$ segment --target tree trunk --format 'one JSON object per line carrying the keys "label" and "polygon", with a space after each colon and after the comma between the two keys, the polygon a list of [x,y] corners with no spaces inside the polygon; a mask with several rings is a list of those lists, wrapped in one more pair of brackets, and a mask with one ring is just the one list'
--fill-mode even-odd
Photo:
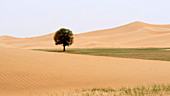
{"label": "tree trunk", "polygon": [[63,45],[63,52],[67,51],[65,49],[65,45]]}

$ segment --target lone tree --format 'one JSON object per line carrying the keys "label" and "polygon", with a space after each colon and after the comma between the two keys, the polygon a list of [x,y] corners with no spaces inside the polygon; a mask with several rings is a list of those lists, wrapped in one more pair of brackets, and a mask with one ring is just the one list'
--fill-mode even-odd
{"label": "lone tree", "polygon": [[57,31],[56,32],[54,36],[55,45],[59,45],[62,44],[63,46],[63,51],[67,51],[65,50],[65,46],[68,46],[72,44],[73,42],[73,38],[74,38],[71,30],[64,28],[62,28]]}

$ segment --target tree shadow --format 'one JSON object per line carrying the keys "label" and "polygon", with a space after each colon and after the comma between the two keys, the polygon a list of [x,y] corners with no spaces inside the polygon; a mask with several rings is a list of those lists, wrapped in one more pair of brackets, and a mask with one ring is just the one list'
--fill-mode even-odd
{"label": "tree shadow", "polygon": [[39,51],[52,52],[54,52],[65,53],[72,52],[72,50],[67,50],[65,51],[61,50],[49,49],[34,49],[32,50]]}

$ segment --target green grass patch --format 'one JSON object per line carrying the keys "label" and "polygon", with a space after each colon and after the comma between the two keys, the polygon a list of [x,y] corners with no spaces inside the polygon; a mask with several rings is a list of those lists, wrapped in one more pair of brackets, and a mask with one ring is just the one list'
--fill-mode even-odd
{"label": "green grass patch", "polygon": [[[155,60],[170,61],[170,50],[167,49],[170,49],[170,48],[93,48],[91,49],[67,49],[66,53],[77,54],[84,54],[89,55],[102,56],[117,57],[126,58],[143,59],[151,60]],[[62,52],[62,50],[54,49],[33,49],[39,51],[56,52]]]}

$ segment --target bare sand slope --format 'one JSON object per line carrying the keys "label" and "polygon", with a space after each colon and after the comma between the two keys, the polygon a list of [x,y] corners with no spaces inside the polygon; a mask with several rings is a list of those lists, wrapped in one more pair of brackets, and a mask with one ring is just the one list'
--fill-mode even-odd
{"label": "bare sand slope", "polygon": [[59,53],[37,52],[36,51],[20,49],[6,48],[0,47],[0,96],[32,96],[31,93],[38,93],[46,94],[49,92],[55,92],[61,90],[65,90],[82,88],[105,87],[109,87],[130,86],[143,85],[147,84],[160,83],[166,84],[170,83],[170,62],[162,61],[143,60],[133,59],[128,59],[108,57],[93,56],[83,55],[78,55]]}
{"label": "bare sand slope", "polygon": [[80,34],[76,34],[78,35],[75,41],[75,45],[73,45],[73,47],[77,45],[77,47],[98,47],[133,47],[170,47],[170,25],[156,25],[148,24],[141,22],[134,22],[123,26],[111,29],[97,31]]}
{"label": "bare sand slope", "polygon": [[[115,28],[112,29],[102,30],[90,32],[79,34],[75,34],[74,38],[75,37],[73,45],[69,48],[89,48],[106,47],[104,48],[113,47],[133,47],[131,48],[138,47],[170,47],[170,25],[156,25],[148,24],[141,22],[134,22],[129,24]],[[53,37],[54,33],[50,34],[37,37],[29,38],[16,38],[8,36],[6,36],[0,37],[0,46],[10,47],[15,48],[34,49],[41,48],[52,48],[56,47],[54,44]]]}
{"label": "bare sand slope", "polygon": [[[102,47],[169,47],[170,45],[169,40],[170,42],[170,25],[153,25],[140,22],[136,22],[116,28],[104,30],[97,31],[80,34],[76,34],[75,37],[74,44],[70,47],[73,48],[83,48]],[[30,38],[15,38],[7,36],[4,36],[0,38],[0,45],[2,46],[18,48],[34,49],[35,48],[53,48],[55,47],[53,39],[53,34],[54,33],[42,36]]]}

